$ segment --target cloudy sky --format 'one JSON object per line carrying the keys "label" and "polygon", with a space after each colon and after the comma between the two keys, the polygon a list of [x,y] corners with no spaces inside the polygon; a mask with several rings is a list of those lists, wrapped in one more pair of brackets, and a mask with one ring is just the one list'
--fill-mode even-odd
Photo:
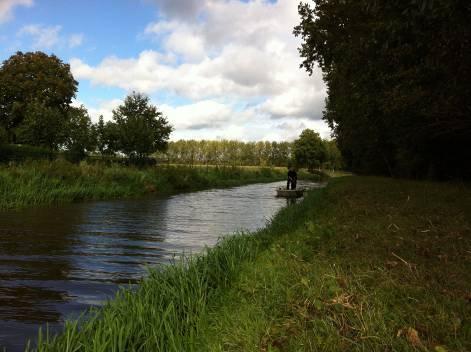
{"label": "cloudy sky", "polygon": [[164,112],[175,129],[171,139],[210,139],[225,138],[245,140],[293,140],[305,128],[311,128],[328,138],[331,132],[321,119],[326,92],[320,71],[310,76],[298,67],[301,61],[296,50],[300,42],[292,34],[292,29],[298,23],[297,0],[68,0],[0,0],[0,60],[4,60],[17,51],[40,50],[58,55],[63,61],[70,63],[73,75],[80,82],[76,103],[85,105],[95,121],[101,113],[106,120],[111,118],[111,112],[130,91],[144,92]]}

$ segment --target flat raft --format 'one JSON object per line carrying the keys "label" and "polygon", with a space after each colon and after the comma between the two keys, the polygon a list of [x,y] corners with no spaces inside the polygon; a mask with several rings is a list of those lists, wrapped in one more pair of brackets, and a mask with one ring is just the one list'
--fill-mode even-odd
{"label": "flat raft", "polygon": [[304,193],[304,189],[289,190],[285,188],[281,188],[281,187],[277,189],[277,197],[292,198],[297,198],[302,197]]}

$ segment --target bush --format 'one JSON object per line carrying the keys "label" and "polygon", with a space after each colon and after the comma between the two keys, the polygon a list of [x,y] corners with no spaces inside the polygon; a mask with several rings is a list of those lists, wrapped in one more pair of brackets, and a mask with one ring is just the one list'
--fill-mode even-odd
{"label": "bush", "polygon": [[4,145],[0,145],[0,163],[16,162],[20,162],[28,160],[41,160],[45,159],[52,160],[57,156],[56,152],[50,150],[46,148],[40,147],[36,147],[25,145],[18,145],[6,144]]}

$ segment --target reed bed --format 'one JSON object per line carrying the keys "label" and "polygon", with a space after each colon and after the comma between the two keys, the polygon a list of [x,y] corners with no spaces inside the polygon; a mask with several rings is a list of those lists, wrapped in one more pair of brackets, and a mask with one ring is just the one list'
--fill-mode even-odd
{"label": "reed bed", "polygon": [[94,200],[140,196],[149,193],[165,194],[202,189],[210,187],[221,187],[234,186],[257,182],[268,182],[285,179],[286,170],[277,168],[212,167],[162,166],[139,168],[130,166],[80,163],[79,165],[70,163],[64,160],[53,161],[34,161],[18,164],[0,166],[0,209],[20,208],[30,206],[56,204],[86,200]]}

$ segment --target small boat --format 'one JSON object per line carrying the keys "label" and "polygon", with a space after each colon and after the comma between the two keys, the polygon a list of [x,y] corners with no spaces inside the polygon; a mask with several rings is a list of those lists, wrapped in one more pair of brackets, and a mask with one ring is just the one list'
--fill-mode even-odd
{"label": "small boat", "polygon": [[304,189],[300,189],[290,190],[281,187],[277,189],[277,197],[294,198],[302,197],[304,193]]}

